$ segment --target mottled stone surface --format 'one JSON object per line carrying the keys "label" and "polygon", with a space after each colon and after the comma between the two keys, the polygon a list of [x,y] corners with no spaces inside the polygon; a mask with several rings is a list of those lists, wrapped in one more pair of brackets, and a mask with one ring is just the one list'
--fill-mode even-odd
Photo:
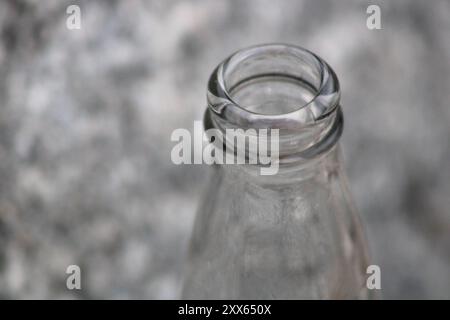
{"label": "mottled stone surface", "polygon": [[[450,4],[447,0],[423,1],[376,1],[382,8],[382,31],[369,31],[366,27],[366,1],[120,1],[0,1],[0,298],[174,298],[179,294],[184,257],[196,207],[209,168],[201,166],[175,166],[170,161],[170,133],[177,127],[191,128],[193,121],[201,118],[205,103],[206,81],[214,66],[232,51],[252,44],[270,42],[288,42],[306,47],[320,55],[332,65],[341,80],[346,125],[342,141],[351,187],[366,226],[374,263],[381,265],[384,298],[450,298]],[[71,264],[81,265],[83,290],[73,293],[65,288],[65,268]],[[82,14],[82,30],[69,31],[66,27],[66,6],[79,3]]]}

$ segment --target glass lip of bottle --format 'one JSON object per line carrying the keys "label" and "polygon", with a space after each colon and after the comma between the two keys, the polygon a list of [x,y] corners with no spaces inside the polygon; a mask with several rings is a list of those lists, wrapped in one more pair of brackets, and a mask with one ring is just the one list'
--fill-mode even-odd
{"label": "glass lip of bottle", "polygon": [[[337,142],[342,134],[343,126],[343,115],[339,104],[340,98],[340,91],[339,82],[333,70],[324,60],[308,50],[297,46],[282,44],[263,44],[240,50],[230,56],[217,66],[209,79],[207,97],[208,107],[205,113],[204,122],[205,130],[214,128],[224,132],[229,128],[250,129],[279,129],[280,155],[279,164],[289,166],[313,159],[330,150]],[[261,58],[265,59],[262,74],[264,74],[264,68],[268,63],[268,69],[275,69],[279,67],[275,63],[284,63],[280,69],[285,71],[292,61],[298,61],[296,77],[302,79],[303,72],[313,72],[315,77],[307,80],[315,82],[315,95],[311,100],[299,106],[293,111],[281,114],[262,114],[253,112],[235,102],[227,87],[227,76],[239,67],[240,63],[251,63],[255,60],[261,62]],[[275,58],[274,67],[270,65],[271,57]],[[218,146],[222,143],[218,141]]]}
{"label": "glass lip of bottle", "polygon": [[[233,125],[244,129],[249,128],[268,128],[291,129],[300,129],[312,125],[325,119],[332,114],[339,108],[340,94],[339,82],[335,73],[329,65],[321,58],[307,49],[293,45],[275,43],[252,46],[235,52],[218,65],[211,75],[208,82],[207,100],[209,109],[223,120]],[[227,77],[243,63],[259,60],[263,55],[280,59],[289,59],[290,63],[297,60],[297,67],[301,64],[315,72],[317,84],[314,89],[314,96],[311,100],[297,106],[294,111],[278,114],[262,114],[250,110],[236,102],[228,87],[228,81]],[[312,114],[312,118],[305,122],[305,114]],[[295,75],[301,79],[302,75]]]}

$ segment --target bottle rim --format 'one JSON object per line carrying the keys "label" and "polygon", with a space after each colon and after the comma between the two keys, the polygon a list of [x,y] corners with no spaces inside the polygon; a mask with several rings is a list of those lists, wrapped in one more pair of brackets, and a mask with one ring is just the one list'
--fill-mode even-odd
{"label": "bottle rim", "polygon": [[[218,65],[210,76],[208,83],[207,101],[210,110],[223,119],[237,126],[247,128],[287,128],[304,127],[322,120],[338,109],[340,98],[340,88],[338,78],[330,66],[321,58],[307,49],[295,45],[277,43],[257,45],[239,50],[232,54]],[[314,71],[316,84],[314,85],[302,78],[303,74],[291,74],[290,76],[305,82],[314,89],[315,93],[310,100],[296,106],[293,111],[276,114],[266,114],[253,111],[238,102],[233,96],[232,89],[228,83],[230,75],[244,65],[262,58],[263,55],[270,66],[271,57],[278,62],[287,59],[301,71],[304,67]],[[305,122],[305,114],[313,115],[309,120]],[[263,76],[264,70],[254,76]],[[278,76],[282,76],[281,72],[277,74]]]}

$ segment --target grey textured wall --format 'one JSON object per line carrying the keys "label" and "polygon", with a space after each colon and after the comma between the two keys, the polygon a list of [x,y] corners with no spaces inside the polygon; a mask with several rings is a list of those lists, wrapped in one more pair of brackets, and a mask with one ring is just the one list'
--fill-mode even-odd
{"label": "grey textured wall", "polygon": [[[216,64],[235,49],[258,43],[287,42],[303,46],[319,54],[334,68],[341,81],[346,124],[342,141],[351,188],[366,226],[374,263],[381,265],[384,298],[450,298],[450,4],[449,0],[421,1],[155,1],[20,1],[0,1],[0,298],[174,298],[179,294],[183,261],[196,207],[208,172],[204,166],[175,166],[170,161],[170,134],[174,128],[192,126],[193,120],[201,119],[205,104],[206,80]],[[82,267],[83,291],[71,292],[65,288],[66,266],[76,263]],[[374,2],[382,8],[382,30],[371,31],[366,28],[366,7]],[[66,6],[77,3],[81,7],[82,30],[69,31],[66,27]]]}

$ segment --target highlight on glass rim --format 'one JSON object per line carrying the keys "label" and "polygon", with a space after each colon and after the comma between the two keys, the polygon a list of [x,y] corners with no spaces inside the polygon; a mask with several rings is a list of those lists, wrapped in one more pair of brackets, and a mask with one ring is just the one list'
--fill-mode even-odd
{"label": "highlight on glass rim", "polygon": [[[378,309],[387,300],[450,300],[450,89],[450,2],[417,0],[381,1],[364,0],[208,1],[204,0],[62,1],[7,0],[0,2],[0,305],[7,300],[146,300],[138,306],[179,319],[287,316],[310,306],[321,312],[345,306],[340,302],[330,305],[328,300],[376,300],[377,307],[359,304],[359,308]],[[138,311],[121,302],[110,307]],[[303,300],[321,300],[315,307]]]}

